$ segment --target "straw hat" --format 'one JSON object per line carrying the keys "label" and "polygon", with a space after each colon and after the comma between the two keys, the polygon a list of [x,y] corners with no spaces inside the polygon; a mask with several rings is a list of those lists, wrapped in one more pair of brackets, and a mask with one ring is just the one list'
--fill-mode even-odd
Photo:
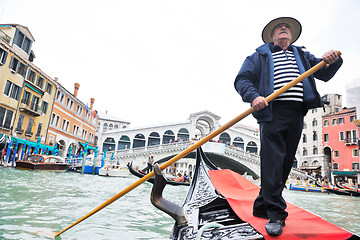
{"label": "straw hat", "polygon": [[279,24],[284,23],[288,24],[291,28],[292,34],[292,39],[291,44],[295,42],[299,37],[301,33],[302,29],[302,27],[299,21],[294,18],[290,17],[282,17],[274,19],[267,24],[264,28],[262,32],[262,38],[265,43],[272,42],[273,42],[272,36],[272,32],[275,26],[277,26]]}

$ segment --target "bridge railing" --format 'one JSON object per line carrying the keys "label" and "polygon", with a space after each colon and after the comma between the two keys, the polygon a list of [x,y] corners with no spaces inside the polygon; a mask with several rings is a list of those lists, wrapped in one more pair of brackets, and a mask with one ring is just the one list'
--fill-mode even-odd
{"label": "bridge railing", "polygon": [[242,149],[237,147],[233,147],[226,145],[225,148],[225,153],[238,157],[243,158],[247,160],[255,163],[260,164],[260,156],[257,154],[245,151]]}

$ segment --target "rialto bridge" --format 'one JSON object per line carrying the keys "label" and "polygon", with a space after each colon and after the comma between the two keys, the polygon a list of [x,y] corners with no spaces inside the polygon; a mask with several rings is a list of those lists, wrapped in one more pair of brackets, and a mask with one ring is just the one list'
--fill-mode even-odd
{"label": "rialto bridge", "polygon": [[[146,165],[149,155],[154,155],[155,162],[164,162],[186,149],[191,144],[207,135],[220,127],[219,121],[220,117],[208,111],[202,111],[190,115],[188,119],[180,122],[143,127],[119,129],[108,131],[99,136],[98,143],[100,152],[107,151],[107,159],[111,157],[122,164],[126,164],[131,161],[136,166],[140,168],[146,167]],[[204,145],[204,151],[215,164],[222,168],[231,168],[242,174],[252,175],[256,179],[260,174],[260,167],[258,154],[260,143],[258,133],[255,129],[241,125],[237,125],[227,130],[216,137],[213,144],[211,143]],[[195,162],[187,159],[178,161],[176,169],[191,175]],[[191,153],[189,158],[195,158],[195,153]],[[225,167],[224,162],[228,163]],[[227,159],[227,161],[222,160]]]}

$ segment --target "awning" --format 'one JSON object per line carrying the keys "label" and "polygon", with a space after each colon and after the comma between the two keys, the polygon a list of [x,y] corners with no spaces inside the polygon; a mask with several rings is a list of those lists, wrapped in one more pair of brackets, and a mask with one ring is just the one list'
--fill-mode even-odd
{"label": "awning", "polygon": [[303,170],[315,170],[320,168],[322,166],[300,166],[300,169]]}
{"label": "awning", "polygon": [[[28,146],[35,147],[37,146],[37,142],[34,142],[23,139],[12,137],[11,138],[13,142],[17,142],[21,144],[26,144]],[[46,148],[53,151],[54,150],[54,146],[51,146],[43,144],[39,144],[39,148],[44,149]]]}
{"label": "awning", "polygon": [[335,175],[337,175],[348,176],[355,175],[359,172],[353,171],[333,171],[334,176]]}
{"label": "awning", "polygon": [[[96,150],[94,149],[96,148],[88,144],[88,149],[92,150]],[[79,142],[80,145],[84,148],[85,148],[85,144],[81,142]]]}

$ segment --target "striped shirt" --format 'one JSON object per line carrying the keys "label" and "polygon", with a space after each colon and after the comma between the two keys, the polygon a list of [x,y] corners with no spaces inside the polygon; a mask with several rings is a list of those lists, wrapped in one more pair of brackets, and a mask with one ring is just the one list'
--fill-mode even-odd
{"label": "striped shirt", "polygon": [[[299,76],[300,74],[293,52],[288,50],[285,51],[281,50],[273,53],[272,54],[274,62],[274,91],[279,89]],[[303,102],[303,86],[302,81],[284,93],[277,97],[274,101],[294,101]]]}

